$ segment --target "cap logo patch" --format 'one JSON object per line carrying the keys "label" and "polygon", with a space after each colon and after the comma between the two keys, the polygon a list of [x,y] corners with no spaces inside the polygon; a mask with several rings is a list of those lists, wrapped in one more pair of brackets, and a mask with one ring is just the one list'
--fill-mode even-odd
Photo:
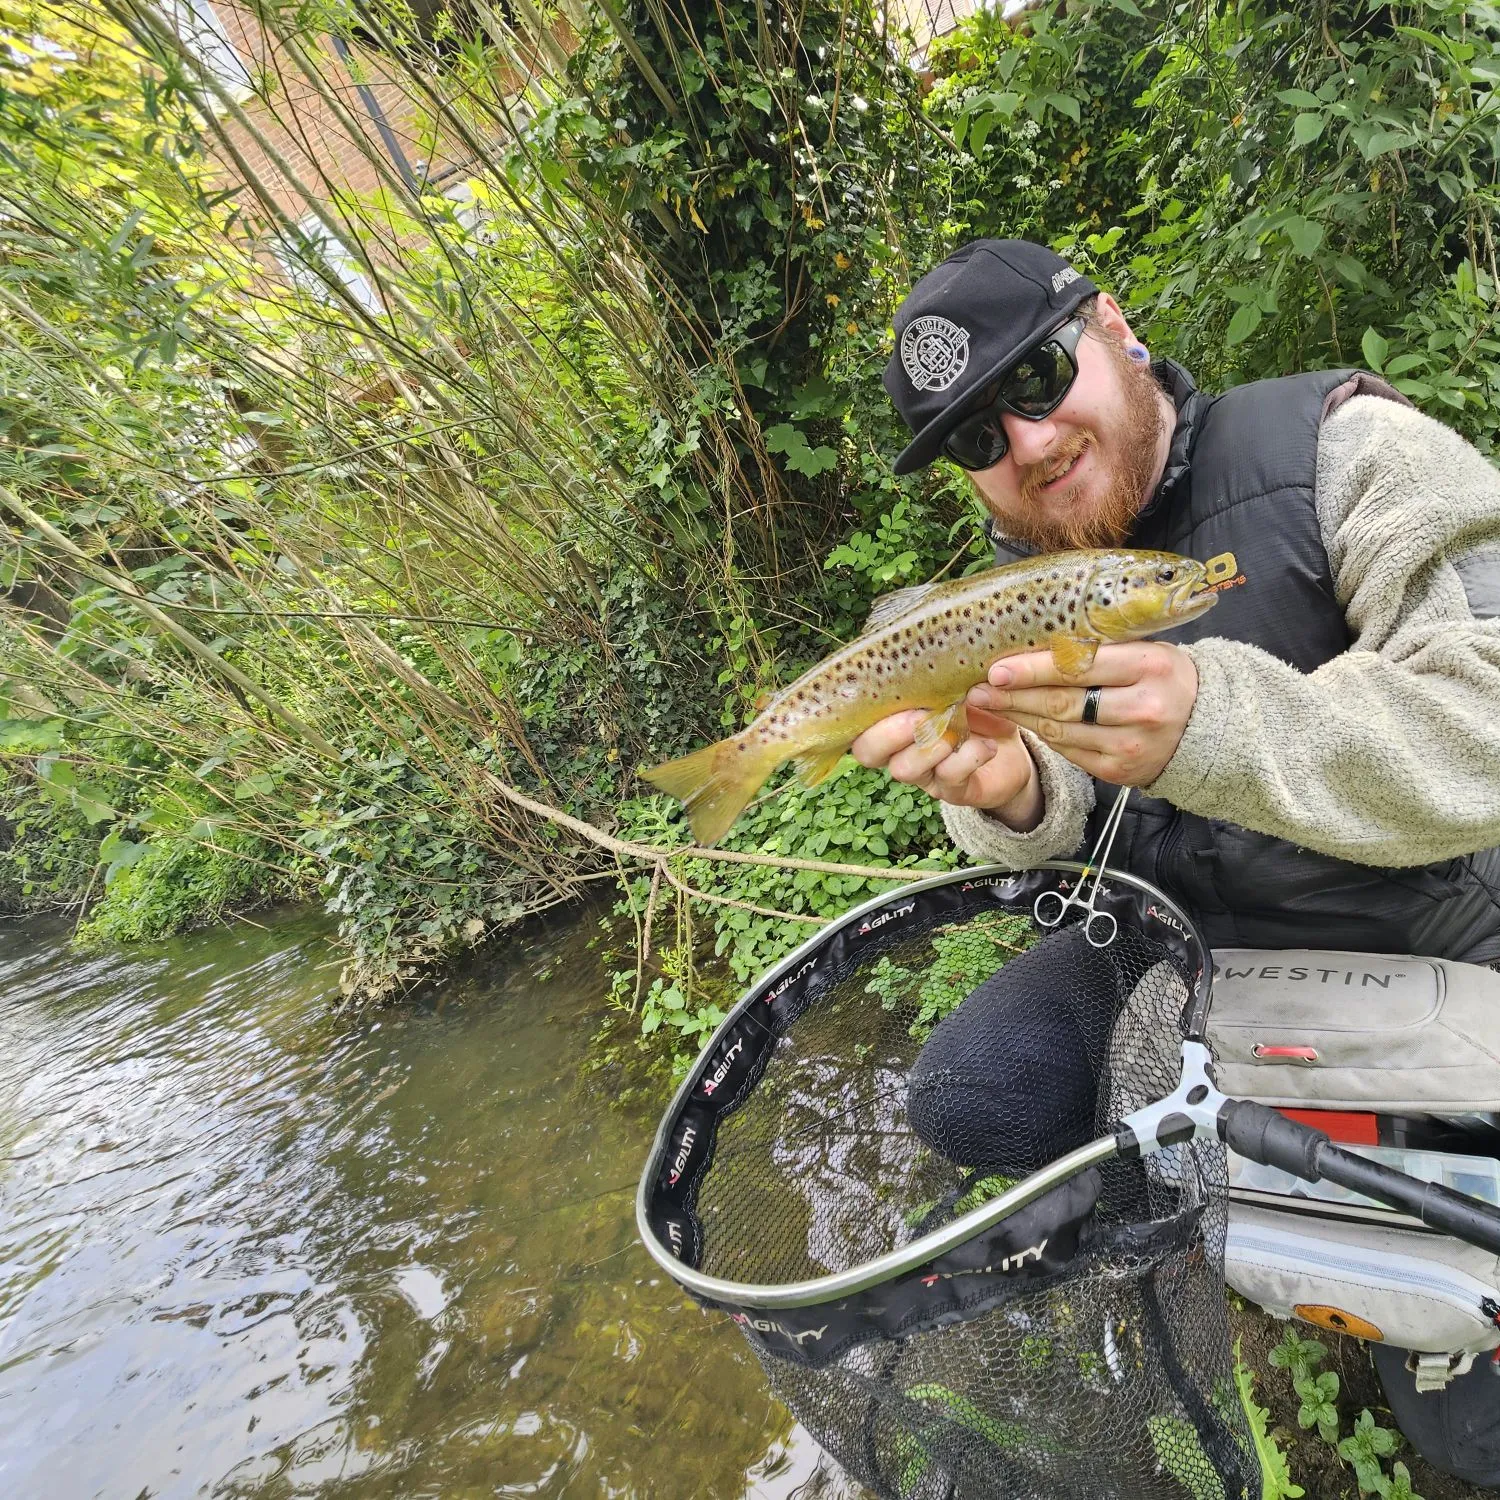
{"label": "cap logo patch", "polygon": [[1054,294],[1058,293],[1066,286],[1080,279],[1080,273],[1070,265],[1055,272],[1051,278],[1051,284]]}
{"label": "cap logo patch", "polygon": [[952,386],[966,368],[969,357],[969,333],[943,316],[927,315],[914,319],[903,332],[900,343],[902,364],[913,386],[919,391],[943,391]]}

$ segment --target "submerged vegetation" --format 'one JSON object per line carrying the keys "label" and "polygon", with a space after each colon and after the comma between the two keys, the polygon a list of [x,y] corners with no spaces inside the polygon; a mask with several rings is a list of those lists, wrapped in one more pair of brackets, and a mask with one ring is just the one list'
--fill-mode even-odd
{"label": "submerged vegetation", "polygon": [[1318,365],[1365,363],[1485,447],[1500,403],[1494,231],[1498,14],[1491,5],[1332,3],[1298,15],[1273,6],[1083,0],[1037,7],[1013,24],[986,10],[918,52],[898,13],[857,0],[671,8],[653,0],[452,6],[251,1],[232,37],[240,72],[150,0],[0,2],[0,819],[0,903],[78,908],[81,937],[146,937],[279,895],[317,898],[340,919],[351,996],[386,999],[510,921],[612,885],[635,950],[616,984],[623,1009],[688,1050],[744,978],[901,870],[954,861],[929,799],[848,764],[815,794],[777,783],[717,850],[689,852],[674,811],[636,772],[745,722],[758,699],[856,631],[875,595],[985,562],[979,519],[954,471],[891,477],[902,436],[880,386],[895,303],[927,264],[971,234],[1025,235],[1053,242],[1119,295],[1145,342],[1212,385]]}

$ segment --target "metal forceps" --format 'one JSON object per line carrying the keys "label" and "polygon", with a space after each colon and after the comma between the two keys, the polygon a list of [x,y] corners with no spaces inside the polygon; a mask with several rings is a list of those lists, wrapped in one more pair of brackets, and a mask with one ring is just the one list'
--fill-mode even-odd
{"label": "metal forceps", "polygon": [[[1087,940],[1095,948],[1108,947],[1118,934],[1118,922],[1111,913],[1098,910],[1096,906],[1103,874],[1119,827],[1130,791],[1130,787],[1122,787],[1105,821],[1095,848],[1081,874],[1076,889],[1065,897],[1060,891],[1044,891],[1035,900],[1033,909],[1034,919],[1042,927],[1051,929],[1060,926],[1070,907],[1077,906],[1088,912],[1082,926]],[[1092,888],[1086,898],[1084,894],[1091,872],[1094,876]]]}

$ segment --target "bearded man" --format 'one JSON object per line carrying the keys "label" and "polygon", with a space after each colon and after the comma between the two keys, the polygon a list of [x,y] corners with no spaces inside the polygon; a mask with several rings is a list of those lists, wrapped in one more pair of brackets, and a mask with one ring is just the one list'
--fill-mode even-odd
{"label": "bearded man", "polygon": [[1085,852],[1121,786],[1135,786],[1111,861],[1162,887],[1194,912],[1211,946],[1306,947],[1429,955],[1484,963],[1500,959],[1500,475],[1477,451],[1371,374],[1338,369],[1257,382],[1209,397],[1171,360],[1152,361],[1116,302],[1049,249],[1017,240],[982,240],[966,245],[917,283],[899,311],[885,385],[914,436],[894,467],[906,474],[944,456],[963,467],[990,514],[999,564],[1039,551],[1126,544],[1208,558],[1232,551],[1242,572],[1207,615],[1162,641],[1102,646],[1084,682],[1062,675],[1047,652],[1005,658],[968,697],[970,737],[957,747],[914,745],[915,711],[886,718],[854,742],[855,757],[939,798],[951,837],[970,857],[1019,869]]}

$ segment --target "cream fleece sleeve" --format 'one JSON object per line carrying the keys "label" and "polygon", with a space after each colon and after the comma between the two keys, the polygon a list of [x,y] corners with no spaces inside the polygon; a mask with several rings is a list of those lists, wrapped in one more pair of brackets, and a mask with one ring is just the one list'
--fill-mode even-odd
{"label": "cream fleece sleeve", "polygon": [[982,863],[997,863],[1014,870],[1028,869],[1046,860],[1071,856],[1082,842],[1087,815],[1093,810],[1095,795],[1092,779],[1027,730],[1021,729],[1021,734],[1037,766],[1044,803],[1043,819],[1031,833],[1017,833],[981,809],[942,804],[942,815],[952,841],[970,858]]}
{"label": "cream fleece sleeve", "polygon": [[1327,854],[1367,864],[1402,866],[1434,862],[1500,843],[1500,618],[1500,475],[1477,451],[1441,424],[1415,411],[1374,396],[1355,396],[1328,418],[1321,429],[1316,476],[1318,517],[1336,588],[1353,637],[1352,649],[1305,675],[1254,646],[1211,638],[1187,647],[1200,675],[1197,701],[1177,753],[1148,792],[1203,816],[1228,820]]}

